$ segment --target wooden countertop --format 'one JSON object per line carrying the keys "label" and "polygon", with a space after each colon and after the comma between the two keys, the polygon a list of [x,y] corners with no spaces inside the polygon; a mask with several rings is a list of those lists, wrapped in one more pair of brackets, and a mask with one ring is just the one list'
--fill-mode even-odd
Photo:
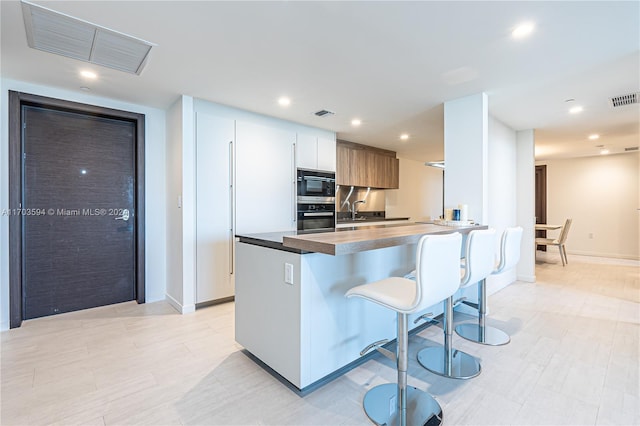
{"label": "wooden countertop", "polygon": [[341,255],[382,248],[410,244],[416,244],[422,235],[429,234],[446,234],[456,232],[465,234],[475,229],[487,229],[485,225],[455,226],[447,226],[432,224],[413,224],[399,226],[364,229],[357,229],[338,232],[332,232],[290,236],[283,236],[283,246],[310,252],[314,252],[332,255]]}

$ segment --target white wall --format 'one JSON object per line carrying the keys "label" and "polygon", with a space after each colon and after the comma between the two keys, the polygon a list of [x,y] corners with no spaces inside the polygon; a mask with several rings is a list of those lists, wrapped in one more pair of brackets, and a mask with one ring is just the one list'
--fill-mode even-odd
{"label": "white wall", "polygon": [[425,166],[423,162],[399,157],[399,189],[391,190],[385,190],[386,205],[385,209],[387,217],[408,217],[414,221],[434,219],[442,215],[442,207],[443,173],[441,169]]}
{"label": "white wall", "polygon": [[[516,132],[492,116],[488,118],[488,182],[487,207],[488,225],[497,231],[496,251],[498,250],[501,235],[505,228],[517,225],[516,218],[516,181],[517,167]],[[514,268],[499,275],[493,276],[487,280],[488,292],[493,293],[516,280],[516,269]]]}
{"label": "white wall", "polygon": [[167,113],[166,131],[167,137],[166,179],[167,183],[167,221],[166,225],[167,245],[166,273],[167,279],[166,291],[167,299],[179,312],[183,303],[182,284],[183,271],[182,266],[182,210],[181,206],[182,192],[182,113],[183,101],[181,96],[170,108]]}
{"label": "white wall", "polygon": [[[11,90],[128,111],[145,114],[145,182],[146,186],[145,203],[145,225],[146,229],[145,244],[146,266],[145,264],[146,300],[150,302],[165,299],[166,271],[164,267],[166,256],[166,198],[165,129],[165,111],[140,105],[125,103],[80,92],[70,91],[8,79],[1,79],[0,84],[2,113],[0,119],[2,131],[0,146],[0,209],[8,209],[8,115],[8,91]],[[0,329],[7,329],[9,321],[8,222],[8,217],[0,215]]]}
{"label": "white wall", "polygon": [[530,282],[536,282],[535,271],[535,252],[534,248],[535,200],[535,132],[531,129],[518,131],[516,134],[517,166],[516,178],[517,182],[517,192],[516,199],[517,207],[516,216],[517,218],[516,223],[523,228],[523,233],[521,245],[521,257],[516,269],[518,280]]}
{"label": "white wall", "polygon": [[461,204],[468,204],[468,218],[474,220],[478,223],[487,224],[488,218],[488,167],[487,163],[488,137],[488,101],[486,93],[481,93],[446,102],[444,106],[444,147],[446,172],[445,173],[445,208],[454,208]]}
{"label": "white wall", "polygon": [[[469,204],[469,218],[496,229],[496,255],[500,242],[500,237],[505,228],[522,224],[518,223],[518,191],[523,189],[522,197],[534,198],[534,192],[530,188],[527,194],[525,185],[519,185],[518,137],[515,131],[488,114],[488,98],[484,92],[445,103],[445,207],[454,207],[458,204]],[[487,278],[487,292],[491,294],[515,281],[517,277],[517,268]],[[463,290],[462,294],[470,300],[477,300],[477,290],[474,285]],[[530,166],[523,163],[533,174],[533,151],[531,151]],[[464,306],[459,306],[458,310],[476,313]]]}
{"label": "white wall", "polygon": [[640,153],[627,153],[623,154],[545,161],[536,164],[547,164],[547,223],[562,224],[567,217],[573,219],[566,245],[568,253],[608,257],[640,259],[639,236],[640,228],[639,169]]}
{"label": "white wall", "polygon": [[168,152],[167,163],[167,189],[169,201],[167,205],[167,232],[168,246],[166,267],[168,279],[166,297],[167,301],[182,314],[195,311],[195,249],[196,241],[195,234],[196,230],[195,177],[195,123],[193,103],[193,98],[189,96],[181,96],[171,107],[168,114],[166,131],[168,136],[167,148]]}
{"label": "white wall", "polygon": [[311,127],[301,124],[256,113],[219,104],[196,98],[193,101],[193,108],[195,112],[201,112],[224,118],[235,120],[245,121],[260,125],[277,128],[324,138],[335,140],[335,133],[331,131],[318,128]]}

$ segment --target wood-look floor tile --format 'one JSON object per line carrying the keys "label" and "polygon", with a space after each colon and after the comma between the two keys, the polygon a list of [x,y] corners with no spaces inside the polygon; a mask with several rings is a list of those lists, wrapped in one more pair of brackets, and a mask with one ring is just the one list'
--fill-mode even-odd
{"label": "wood-look floor tile", "polygon": [[82,416],[71,416],[61,420],[57,422],[51,423],[51,426],[105,426],[104,418],[101,416],[93,418],[88,420]]}
{"label": "wood-look floor tile", "polygon": [[172,426],[179,426],[183,425],[178,412],[175,406],[175,402],[169,402],[153,407],[135,412],[131,412],[124,416],[108,416],[104,418],[105,425],[107,426],[116,425],[114,426],[125,425]]}
{"label": "wood-look floor tile", "polygon": [[[305,397],[299,397],[246,356],[234,339],[234,303],[229,303],[200,309],[190,315],[180,315],[166,302],[144,304],[126,303],[28,321],[21,328],[0,333],[0,376],[1,380],[0,419],[1,425],[213,425],[218,424],[261,425],[370,425],[361,405],[367,389],[396,380],[395,363],[379,355]],[[593,424],[640,425],[640,392],[638,360],[640,355],[640,281],[638,262],[601,260],[570,255],[570,264],[563,268],[556,253],[538,254],[536,272],[538,283],[517,282],[490,296],[487,322],[511,334],[511,344],[498,347],[478,345],[454,335],[454,347],[477,357],[482,363],[482,374],[473,380],[452,380],[432,374],[417,364],[416,353],[424,347],[442,345],[442,327],[429,327],[409,339],[409,384],[433,394],[444,409],[445,424],[458,425],[506,424],[521,425]],[[454,323],[473,321],[475,316],[456,313]]]}
{"label": "wood-look floor tile", "polygon": [[542,425],[592,425],[596,422],[598,411],[598,405],[592,405],[575,398],[545,388],[541,388],[536,386],[530,396],[525,402],[514,420],[513,424]]}

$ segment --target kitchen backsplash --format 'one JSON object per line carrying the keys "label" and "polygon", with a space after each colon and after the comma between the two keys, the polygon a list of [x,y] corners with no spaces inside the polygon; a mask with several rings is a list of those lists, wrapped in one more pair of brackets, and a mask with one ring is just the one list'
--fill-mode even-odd
{"label": "kitchen backsplash", "polygon": [[357,211],[364,212],[385,211],[385,190],[377,189],[367,190],[369,189],[361,187],[339,186],[338,185],[336,193],[336,212],[348,212],[353,202],[360,200],[365,200],[367,203],[359,203],[357,206]]}

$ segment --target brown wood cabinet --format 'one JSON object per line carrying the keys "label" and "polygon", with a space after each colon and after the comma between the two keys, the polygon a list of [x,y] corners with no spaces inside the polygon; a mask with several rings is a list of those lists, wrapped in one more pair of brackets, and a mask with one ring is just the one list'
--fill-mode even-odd
{"label": "brown wood cabinet", "polygon": [[396,152],[345,141],[338,140],[337,145],[337,161],[336,182],[340,185],[367,187],[385,189],[397,189],[399,186],[399,161],[396,157]]}

